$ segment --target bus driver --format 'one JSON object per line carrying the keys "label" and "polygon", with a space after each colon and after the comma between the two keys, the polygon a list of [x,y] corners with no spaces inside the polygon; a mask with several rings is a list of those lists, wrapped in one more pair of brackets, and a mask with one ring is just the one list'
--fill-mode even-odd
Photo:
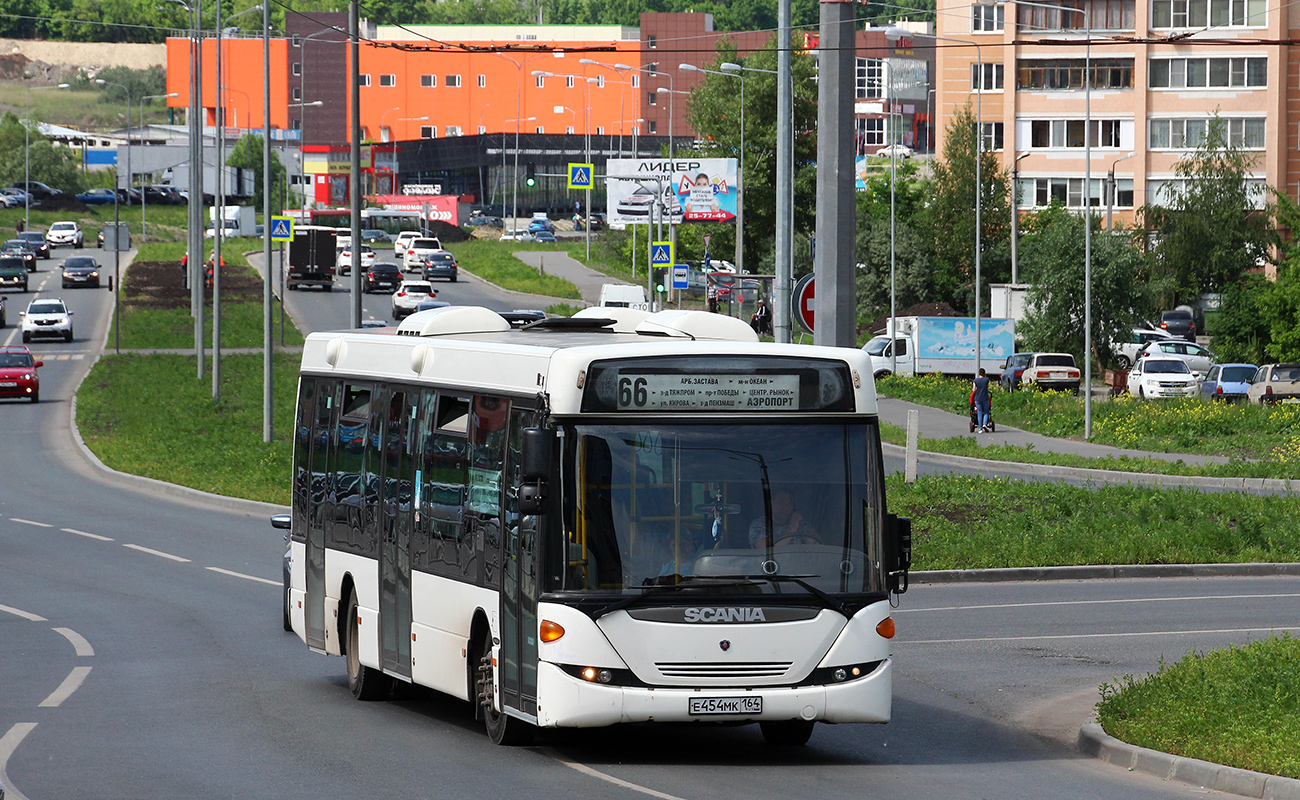
{"label": "bus driver", "polygon": [[[819,540],[818,534],[814,527],[804,520],[801,513],[795,509],[793,493],[787,489],[777,489],[772,492],[771,503],[772,518],[772,546],[818,544]],[[749,540],[751,547],[762,549],[766,548],[766,519],[761,516],[752,521],[749,530]]]}

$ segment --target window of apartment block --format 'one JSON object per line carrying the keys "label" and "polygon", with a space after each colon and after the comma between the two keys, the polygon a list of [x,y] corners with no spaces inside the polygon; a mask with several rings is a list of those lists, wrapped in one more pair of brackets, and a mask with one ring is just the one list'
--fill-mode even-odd
{"label": "window of apartment block", "polygon": [[423,88],[437,88],[437,80],[436,75],[430,74],[425,74],[420,76],[420,86]]}
{"label": "window of apartment block", "polygon": [[446,75],[444,81],[444,86],[448,88],[459,88],[461,85],[461,77],[458,73],[454,75]]}
{"label": "window of apartment block", "polygon": [[1248,88],[1265,87],[1267,83],[1267,57],[1260,57],[1226,58],[1152,58],[1149,63],[1149,88]]}
{"label": "window of apartment block", "polygon": [[392,139],[392,132],[390,126],[380,126],[380,141],[384,143],[390,142]]}
{"label": "window of apartment block", "polygon": [[1083,30],[1089,28],[1089,20],[1093,30],[1133,30],[1135,26],[1135,0],[1078,0],[1067,4],[1073,11],[1051,6],[1061,4],[1017,5],[1017,23],[1025,32],[1071,30]]}
{"label": "window of apartment block", "polygon": [[463,135],[462,130],[460,126],[446,126],[445,136],[450,137],[458,137]]}
{"label": "window of apartment block", "polygon": [[603,75],[599,75],[601,76],[597,76],[596,82],[597,88],[604,88],[605,84],[605,79]]}
{"label": "window of apartment block", "polygon": [[1264,27],[1267,23],[1267,0],[1152,0],[1152,28],[1167,28],[1242,27]]}
{"label": "window of apartment block", "polygon": [[565,132],[567,135],[571,135],[575,134],[575,128],[572,126],[566,126]]}
{"label": "window of apartment block", "polygon": [[487,82],[485,74],[479,74],[477,77],[477,86],[480,88],[485,88]]}
{"label": "window of apartment block", "polygon": [[536,126],[535,129],[535,133],[538,134],[544,134],[545,132],[544,126]]}
{"label": "window of apartment block", "polygon": [[657,105],[657,92],[647,92],[647,105]]}
{"label": "window of apartment block", "polygon": [[368,87],[371,85],[370,76],[369,74],[360,74],[358,81],[358,85],[362,87]]}
{"label": "window of apartment block", "polygon": [[653,134],[657,134],[657,122],[652,120],[647,122],[648,129],[648,133]]}
{"label": "window of apartment block", "polygon": [[972,91],[986,92],[1003,90],[1004,65],[1000,63],[971,63],[971,87]]}
{"label": "window of apartment block", "polygon": [[657,47],[657,35],[647,35],[647,45],[649,49],[653,49]]}
{"label": "window of apartment block", "polygon": [[886,129],[886,119],[882,117],[859,117],[855,119],[858,139],[863,147],[878,147],[885,145]]}
{"label": "window of apartment block", "polygon": [[855,95],[856,99],[880,99],[883,95],[883,85],[884,63],[883,59],[856,58]]}
{"label": "window of apartment block", "polygon": [[300,131],[302,128],[302,119],[298,118],[291,121],[291,129]]}
{"label": "window of apartment block", "polygon": [[[1182,179],[1148,179],[1146,183],[1147,203],[1153,205],[1167,206],[1182,196],[1186,189],[1186,181]],[[1267,183],[1262,179],[1246,179],[1245,184],[1245,189],[1250,207],[1256,209],[1263,209],[1267,196]]]}
{"label": "window of apartment block", "polygon": [[596,135],[605,135],[605,130],[604,126],[596,126]]}
{"label": "window of apartment block", "polygon": [[292,76],[302,76],[302,65],[300,61],[296,61],[292,62],[291,71]]}
{"label": "window of apartment block", "polygon": [[[1024,59],[1017,62],[1017,90],[1080,90],[1084,88],[1085,59]],[[1133,59],[1093,59],[1091,65],[1092,74],[1091,89],[1133,89]]]}
{"label": "window of apartment block", "polygon": [[972,16],[972,32],[1000,32],[1004,30],[1004,4],[975,4],[971,6]]}
{"label": "window of apartment block", "polygon": [[1054,120],[1030,120],[1030,148],[1037,149],[1083,148],[1088,144],[1100,148],[1117,148],[1121,146],[1122,133],[1127,126],[1127,120],[1091,120],[1091,142],[1086,143],[1084,137],[1085,119],[1056,119]]}
{"label": "window of apartment block", "polygon": [[432,126],[421,126],[420,131],[420,137],[426,139],[436,138],[436,128]]}
{"label": "window of apartment block", "polygon": [[[1153,119],[1148,122],[1149,147],[1153,149],[1194,149],[1202,145],[1207,137],[1213,120],[1209,118],[1187,119]],[[1266,118],[1225,118],[1220,120],[1223,127],[1223,134],[1230,146],[1243,149],[1263,149],[1265,145]]]}
{"label": "window of apartment block", "polygon": [[396,86],[396,80],[397,76],[394,74],[380,74],[379,86],[384,87],[392,87]]}
{"label": "window of apartment block", "polygon": [[1003,147],[1004,122],[985,122],[981,123],[982,149],[986,152],[1001,151]]}
{"label": "window of apartment block", "polygon": [[535,75],[535,86],[538,88],[544,88],[545,84],[545,76],[541,75]]}
{"label": "window of apartment block", "polygon": [[487,126],[479,125],[477,129],[478,135],[485,135],[487,132]]}
{"label": "window of apartment block", "polygon": [[[1057,202],[1070,208],[1084,208],[1084,178],[1027,178],[1021,180],[1018,189],[1018,201],[1021,207],[1045,207]],[[1093,208],[1105,205],[1103,191],[1104,178],[1093,178],[1091,181],[1090,204]],[[1132,179],[1116,179],[1117,187],[1126,192],[1131,207],[1132,200]],[[1117,201],[1116,206],[1123,207]],[[1117,190],[1117,198],[1121,194]]]}
{"label": "window of apartment block", "polygon": [[565,76],[566,82],[566,88],[574,88],[575,84],[575,76],[571,75]]}
{"label": "window of apartment block", "polygon": [[301,47],[301,36],[298,34],[293,34],[291,38],[291,43],[293,47]]}
{"label": "window of apartment block", "polygon": [[302,101],[302,91],[301,87],[293,87],[291,90],[291,96],[293,101],[298,102]]}

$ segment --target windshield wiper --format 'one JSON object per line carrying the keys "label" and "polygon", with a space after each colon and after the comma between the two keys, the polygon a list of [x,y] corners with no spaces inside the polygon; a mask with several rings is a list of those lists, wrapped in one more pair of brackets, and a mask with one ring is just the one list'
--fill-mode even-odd
{"label": "windshield wiper", "polygon": [[644,593],[624,598],[589,614],[595,621],[608,614],[640,604],[649,598],[681,591],[689,588],[739,586],[749,585],[753,582],[744,576],[724,576],[719,579],[712,576],[705,578],[678,575],[665,577],[677,577],[680,582],[649,586]]}
{"label": "windshield wiper", "polygon": [[807,582],[804,578],[816,578],[821,576],[815,575],[726,575],[728,576],[717,576],[724,579],[742,579],[751,583],[761,581],[765,581],[773,583],[792,583],[802,588],[818,600],[826,608],[837,612],[847,617],[852,616],[845,605],[828,593]]}

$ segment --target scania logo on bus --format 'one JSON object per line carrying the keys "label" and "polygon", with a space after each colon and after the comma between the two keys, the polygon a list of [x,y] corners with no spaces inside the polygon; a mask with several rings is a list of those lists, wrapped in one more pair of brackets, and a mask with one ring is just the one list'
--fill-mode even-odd
{"label": "scania logo on bus", "polygon": [[767,622],[763,609],[758,607],[693,607],[684,609],[683,614],[684,621],[690,623],[734,623]]}

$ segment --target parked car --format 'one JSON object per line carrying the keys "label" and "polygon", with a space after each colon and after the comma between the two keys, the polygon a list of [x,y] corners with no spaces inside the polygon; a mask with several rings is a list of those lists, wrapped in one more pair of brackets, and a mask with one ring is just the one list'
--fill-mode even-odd
{"label": "parked car", "polygon": [[909,158],[913,155],[914,151],[909,147],[900,143],[896,143],[883,147],[874,154],[878,157],[887,158],[893,157],[897,159],[905,159]]}
{"label": "parked car", "polygon": [[1270,403],[1300,403],[1300,363],[1279,363],[1260,366],[1247,393],[1248,402],[1262,405]]}
{"label": "parked car", "polygon": [[0,252],[0,290],[7,288],[19,289],[26,294],[28,290],[29,271],[25,259],[21,256]]}
{"label": "parked car", "polygon": [[529,222],[528,231],[534,234],[541,231],[554,232],[555,228],[554,224],[548,219],[534,219]]}
{"label": "parked car", "polygon": [[393,320],[399,320],[412,313],[416,310],[420,303],[437,298],[437,292],[428,281],[417,281],[407,280],[400,283],[392,298],[392,316]]}
{"label": "parked car", "polygon": [[403,264],[405,272],[410,272],[422,269],[430,253],[442,250],[441,242],[436,237],[421,237],[411,240],[407,245],[403,257]]}
{"label": "parked car", "polygon": [[430,252],[426,258],[423,272],[423,276],[426,281],[431,281],[435,278],[444,278],[453,283],[457,282],[458,274],[458,263],[453,254],[445,250]]}
{"label": "parked car", "polygon": [[471,215],[466,224],[471,227],[482,227],[503,228],[503,220],[499,217],[482,214]]}
{"label": "parked car", "polygon": [[1196,321],[1193,313],[1189,310],[1177,309],[1170,311],[1162,312],[1159,324],[1160,328],[1168,331],[1171,335],[1181,337],[1189,341],[1195,342],[1197,331]]}
{"label": "parked car", "polygon": [[1127,387],[1129,394],[1141,399],[1197,396],[1197,379],[1186,362],[1181,359],[1163,356],[1151,356],[1139,360],[1128,374]]}
{"label": "parked car", "polygon": [[499,238],[499,241],[533,241],[533,234],[527,231],[519,230],[510,230],[502,233]]}
{"label": "parked car", "polygon": [[[1007,391],[1014,391],[1022,382],[1022,374],[1035,353],[1028,352],[1024,353],[1016,353],[1009,357],[1001,367],[1001,373],[999,379],[1000,386]],[[878,337],[883,339],[884,345],[888,346],[888,337]]]}
{"label": "parked car", "polygon": [[9,188],[0,190],[0,207],[10,208],[19,207],[24,207],[25,203],[24,197],[25,193],[22,193],[15,189]]}
{"label": "parked car", "polygon": [[539,230],[532,233],[533,239],[535,242],[542,243],[556,243],[557,240],[554,232],[547,230]]}
{"label": "parked car", "polygon": [[28,347],[19,345],[0,346],[0,397],[11,397],[26,398],[34,403],[39,402],[39,377],[38,370],[44,362],[35,358]]}
{"label": "parked car", "polygon": [[1020,382],[1027,388],[1037,388],[1041,390],[1060,390],[1077,392],[1081,384],[1080,371],[1072,355],[1067,353],[1032,353],[1023,371]]}
{"label": "parked car", "polygon": [[73,324],[71,318],[73,312],[69,310],[63,300],[58,298],[40,298],[32,301],[25,312],[22,312],[22,337],[25,344],[38,337],[51,338],[62,338],[66,342],[73,341]]}
{"label": "parked car", "polygon": [[588,216],[588,224],[592,232],[596,232],[607,227],[606,216],[604,213],[594,213]]}
{"label": "parked car", "polygon": [[1167,357],[1177,357],[1186,361],[1191,369],[1200,377],[1205,376],[1216,361],[1214,353],[1205,347],[1195,343],[1179,339],[1153,340],[1143,347],[1138,356],[1138,360],[1155,355],[1161,355]]}
{"label": "parked car", "polygon": [[36,257],[34,249],[28,241],[21,239],[12,239],[4,242],[0,247],[0,254],[5,254],[19,257],[23,259],[27,272],[36,272]]}
{"label": "parked car", "polygon": [[140,188],[146,204],[171,205],[185,204],[188,200],[175,189],[168,185],[147,185]]}
{"label": "parked car", "polygon": [[1224,364],[1214,365],[1201,383],[1199,389],[1199,394],[1202,400],[1217,400],[1227,402],[1233,402],[1245,399],[1249,388],[1258,369],[1257,365],[1243,364]]}
{"label": "parked car", "polygon": [[66,289],[76,286],[85,286],[95,288],[100,287],[100,267],[93,257],[87,256],[71,256],[65,260],[62,271],[62,288]]}
{"label": "parked car", "polygon": [[410,241],[421,237],[421,232],[417,231],[400,231],[394,241],[394,258],[403,261],[406,248]]}
{"label": "parked car", "polygon": [[84,239],[83,233],[76,221],[60,221],[52,223],[46,234],[46,240],[50,246],[69,246],[80,249],[83,245]]}
{"label": "parked car", "polygon": [[383,290],[395,292],[402,281],[402,272],[397,264],[389,262],[373,263],[365,273],[363,285],[363,291],[368,293]]}
{"label": "parked car", "polygon": [[47,260],[51,258],[51,249],[44,233],[39,231],[24,231],[17,234],[19,238],[28,241],[31,245],[36,255],[39,257]]}
{"label": "parked car", "polygon": [[[353,259],[351,246],[338,250],[336,257],[336,264],[339,275],[350,275]],[[377,257],[371,245],[361,244],[360,249],[360,262],[362,270],[367,270],[376,263]]]}
{"label": "parked car", "polygon": [[386,231],[379,229],[366,229],[361,231],[361,238],[363,242],[372,244],[378,242],[388,243],[392,240],[390,236]]}
{"label": "parked car", "polygon": [[76,195],[76,198],[85,205],[107,205],[115,203],[118,199],[118,193],[110,188],[93,188]]}
{"label": "parked car", "polygon": [[61,190],[51,187],[44,183],[37,181],[18,181],[13,184],[13,188],[28,192],[34,200],[40,200],[64,194]]}
{"label": "parked car", "polygon": [[1158,328],[1140,327],[1133,327],[1128,341],[1112,343],[1111,348],[1115,356],[1116,367],[1121,370],[1128,370],[1137,359],[1138,354],[1148,342],[1153,341],[1173,338],[1167,331]]}

